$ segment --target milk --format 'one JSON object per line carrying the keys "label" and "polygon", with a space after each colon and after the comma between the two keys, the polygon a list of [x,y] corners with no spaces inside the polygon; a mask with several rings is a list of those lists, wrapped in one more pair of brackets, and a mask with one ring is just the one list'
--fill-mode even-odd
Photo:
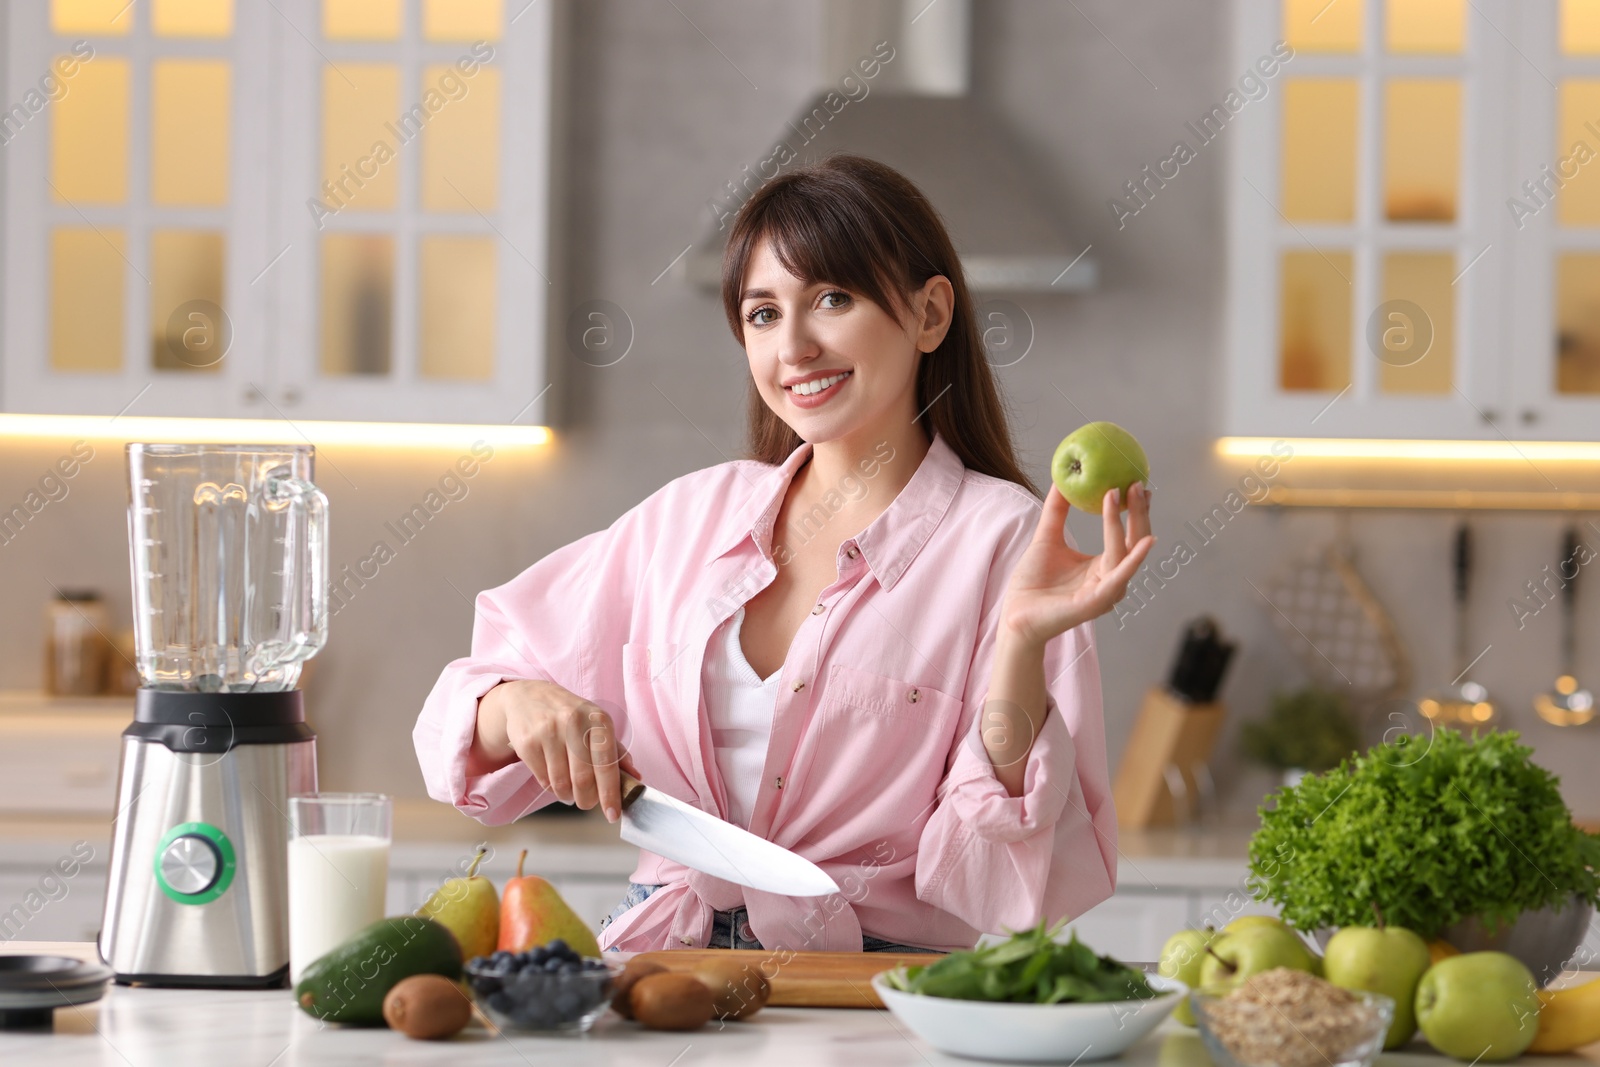
{"label": "milk", "polygon": [[290,838],[288,849],[288,888],[291,984],[298,981],[307,966],[364,927],[385,916],[389,844],[385,837],[365,835],[309,835]]}

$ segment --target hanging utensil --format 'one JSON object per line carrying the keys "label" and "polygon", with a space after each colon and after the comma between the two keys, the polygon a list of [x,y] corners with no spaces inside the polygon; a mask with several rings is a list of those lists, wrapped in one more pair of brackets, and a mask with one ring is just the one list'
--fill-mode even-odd
{"label": "hanging utensil", "polygon": [[[1561,674],[1555,682],[1553,690],[1539,694],[1534,701],[1535,710],[1544,721],[1556,726],[1578,726],[1589,722],[1595,717],[1596,707],[1594,693],[1578,684],[1575,673],[1576,649],[1576,600],[1578,581],[1580,540],[1576,525],[1570,525],[1566,531],[1561,559],[1558,570],[1565,583],[1561,591]],[[1570,576],[1565,572],[1568,565],[1573,570]]]}
{"label": "hanging utensil", "polygon": [[1425,717],[1439,724],[1466,727],[1473,730],[1488,725],[1495,719],[1496,709],[1485,686],[1465,677],[1477,660],[1469,660],[1466,627],[1472,565],[1472,534],[1467,522],[1463,520],[1457,529],[1454,541],[1453,564],[1455,615],[1454,637],[1456,678],[1448,687],[1419,701],[1418,708]]}

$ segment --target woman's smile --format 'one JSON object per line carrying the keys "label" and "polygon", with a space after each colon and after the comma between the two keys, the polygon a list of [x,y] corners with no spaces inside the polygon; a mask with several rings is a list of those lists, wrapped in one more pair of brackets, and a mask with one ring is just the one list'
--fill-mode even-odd
{"label": "woman's smile", "polygon": [[794,404],[802,408],[814,408],[826,402],[841,391],[842,387],[853,375],[853,371],[846,371],[819,379],[813,379],[785,388]]}

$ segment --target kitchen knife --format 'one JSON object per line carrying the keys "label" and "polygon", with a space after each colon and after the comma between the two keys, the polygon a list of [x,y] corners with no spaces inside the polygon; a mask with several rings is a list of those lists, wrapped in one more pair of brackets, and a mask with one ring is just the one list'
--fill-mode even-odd
{"label": "kitchen knife", "polygon": [[718,878],[783,896],[821,896],[841,892],[837,884],[819,867],[792,852],[658,790],[650,788],[623,772],[621,776],[622,799],[621,836],[625,841]]}

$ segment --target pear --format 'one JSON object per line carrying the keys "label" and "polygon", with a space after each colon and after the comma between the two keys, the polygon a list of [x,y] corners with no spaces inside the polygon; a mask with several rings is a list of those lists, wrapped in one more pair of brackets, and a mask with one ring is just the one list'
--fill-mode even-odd
{"label": "pear", "polygon": [[519,856],[516,876],[508,881],[504,890],[499,929],[498,949],[510,952],[520,952],[559,940],[583,957],[600,958],[601,952],[595,935],[562,898],[551,883],[540,876],[522,874],[527,851],[523,850]]}
{"label": "pear", "polygon": [[493,882],[485,876],[475,874],[488,849],[480,847],[464,877],[452,878],[445,881],[414,914],[432,919],[449,929],[460,944],[464,961],[494,952],[500,936],[500,904]]}

